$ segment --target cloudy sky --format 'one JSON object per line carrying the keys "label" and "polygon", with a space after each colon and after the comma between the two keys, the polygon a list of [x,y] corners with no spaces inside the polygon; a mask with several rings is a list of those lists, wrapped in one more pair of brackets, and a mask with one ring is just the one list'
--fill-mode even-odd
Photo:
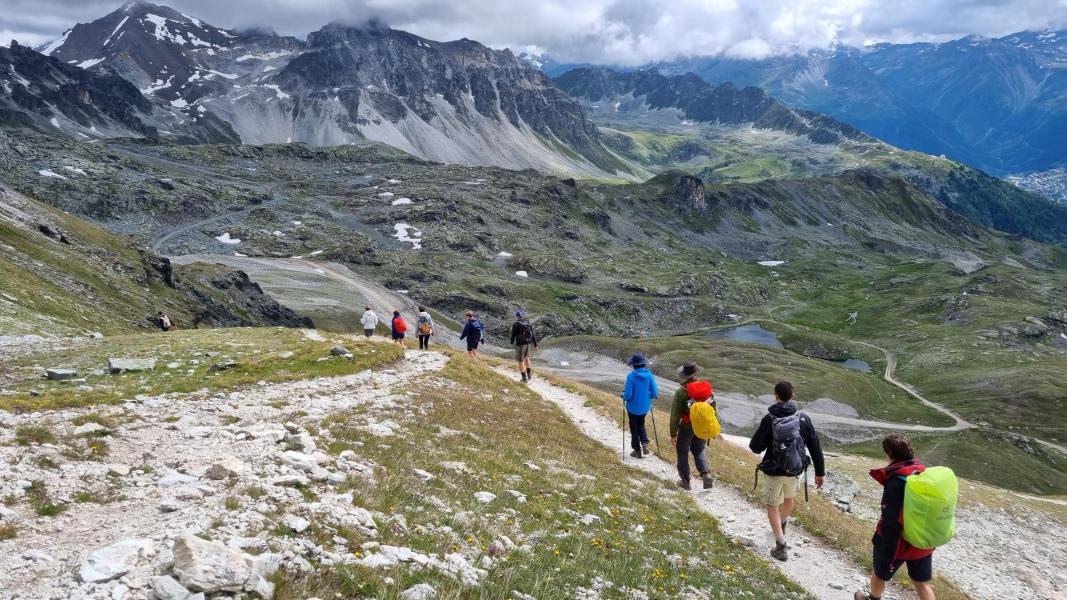
{"label": "cloudy sky", "polygon": [[[548,53],[562,60],[637,64],[673,57],[724,53],[735,56],[754,57],[794,52],[840,43],[857,46],[872,42],[941,41],[973,34],[995,37],[1023,29],[1067,28],[1067,0],[530,0],[520,1],[488,0],[173,0],[162,3],[221,27],[270,26],[280,33],[301,37],[330,21],[362,22],[374,16],[393,26],[439,41],[468,37],[496,47]],[[121,6],[120,0],[0,0],[0,40],[14,39],[33,45],[52,40],[74,23],[90,21]]]}

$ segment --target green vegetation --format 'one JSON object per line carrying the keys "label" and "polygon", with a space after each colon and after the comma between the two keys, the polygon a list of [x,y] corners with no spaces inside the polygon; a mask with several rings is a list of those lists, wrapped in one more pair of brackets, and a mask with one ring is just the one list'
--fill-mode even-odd
{"label": "green vegetation", "polygon": [[26,494],[30,504],[36,514],[41,517],[54,517],[65,511],[67,507],[65,504],[55,502],[49,495],[44,483],[38,480],[32,481],[30,487],[26,489]]}
{"label": "green vegetation", "polygon": [[48,428],[40,426],[22,426],[15,429],[15,444],[22,446],[49,444],[56,442],[56,437]]}
{"label": "green vegetation", "polygon": [[[770,394],[775,383],[784,380],[793,382],[802,401],[826,397],[851,405],[863,416],[884,421],[906,422],[936,426],[952,425],[952,421],[943,414],[921,405],[901,390],[883,381],[878,373],[862,373],[825,360],[808,358],[788,351],[694,335],[646,338],[638,340],[581,336],[553,340],[552,344],[569,348],[595,351],[623,360],[639,350],[652,359],[652,369],[660,377],[676,379],[675,369],[686,360],[695,359],[707,369],[706,375],[718,390],[760,395]],[[663,398],[664,406],[669,399]]]}
{"label": "green vegetation", "polygon": [[[239,328],[229,329],[173,331],[165,334],[114,336],[66,350],[47,353],[47,361],[71,366],[86,374],[87,384],[93,389],[84,391],[60,382],[44,382],[35,379],[17,382],[8,388],[23,393],[0,398],[0,408],[16,411],[25,411],[105,404],[115,404],[139,394],[188,393],[203,389],[222,390],[263,382],[279,382],[316,377],[348,374],[394,362],[401,358],[401,350],[395,346],[343,339],[355,356],[352,361],[329,354],[334,341],[318,341],[305,336],[301,331],[282,328]],[[93,373],[106,369],[108,358],[117,356],[131,358],[157,358],[156,367],[150,372],[121,374]],[[32,354],[15,360],[10,366],[39,363],[43,357]],[[227,360],[237,361],[236,368],[214,371],[211,366]],[[30,427],[24,434],[25,440],[32,441],[45,433]],[[82,418],[88,420],[111,422],[98,415],[88,415]],[[37,391],[40,396],[30,396],[29,389]]]}
{"label": "green vegetation", "polygon": [[[439,554],[442,549],[496,559],[486,575],[475,588],[467,589],[454,579],[431,570],[412,572],[402,569],[387,572],[356,567],[323,568],[311,578],[289,573],[280,581],[276,596],[283,600],[320,596],[396,598],[399,592],[418,582],[430,582],[442,597],[509,598],[514,591],[545,600],[573,599],[597,577],[612,583],[608,597],[628,597],[630,589],[655,597],[683,596],[690,585],[716,598],[807,598],[807,594],[758,557],[722,534],[714,520],[701,512],[687,495],[664,491],[661,482],[617,462],[610,451],[580,434],[561,412],[484,367],[455,359],[440,373],[410,386],[420,406],[433,407],[429,414],[409,423],[408,438],[427,442],[415,445],[366,443],[359,452],[384,468],[376,472],[377,486],[354,485],[355,503],[374,511],[403,516],[404,527],[383,527],[378,542]],[[341,451],[349,441],[366,441],[366,434],[353,425],[358,419],[347,413],[333,416],[323,424],[335,440],[333,451]],[[541,431],[552,430],[557,450],[549,457],[532,457],[528,450],[541,444]],[[410,472],[423,468],[435,477],[413,488]],[[498,498],[486,506],[471,497],[475,491],[489,491]],[[459,431],[442,444],[440,427]],[[681,565],[670,563],[672,554],[690,559]],[[464,468],[446,469],[447,461],[463,461]],[[455,508],[452,515],[441,514],[440,502]],[[598,516],[587,525],[580,522],[585,514]],[[685,522],[686,536],[671,535]],[[355,543],[365,541],[355,532],[346,533]],[[635,486],[635,493],[619,493]],[[524,548],[512,547],[505,538]]]}
{"label": "green vegetation", "polygon": [[14,524],[6,523],[0,523],[0,541],[3,541],[13,539],[17,536],[17,528]]}

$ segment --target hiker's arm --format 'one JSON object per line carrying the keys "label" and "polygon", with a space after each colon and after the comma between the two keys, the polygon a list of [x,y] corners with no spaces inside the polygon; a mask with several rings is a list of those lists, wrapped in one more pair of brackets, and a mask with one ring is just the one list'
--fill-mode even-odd
{"label": "hiker's arm", "polygon": [[766,451],[770,444],[770,439],[771,435],[769,418],[763,417],[757,430],[753,435],[750,441],[749,448],[753,453],[760,454]]}
{"label": "hiker's arm", "polygon": [[651,381],[650,386],[650,398],[657,399],[658,395],[659,389],[654,377],[652,377],[650,381]]}
{"label": "hiker's arm", "polygon": [[890,566],[896,555],[902,528],[900,518],[904,500],[904,481],[896,477],[892,477],[885,483],[882,504],[881,533],[876,539],[873,556],[875,572],[881,579],[887,580],[890,578],[883,576],[891,573]]}
{"label": "hiker's arm", "polygon": [[[670,423],[670,435],[673,439],[677,437],[680,426],[680,420],[682,416],[682,407],[680,403],[679,393],[680,391],[675,393],[672,404]],[[684,404],[684,399],[680,401]]]}
{"label": "hiker's arm", "polygon": [[621,396],[624,402],[630,402],[633,397],[633,378],[628,376],[625,383],[624,390]]}
{"label": "hiker's arm", "polygon": [[514,323],[511,328],[510,337],[510,345],[515,345],[517,337],[518,329],[518,323]]}
{"label": "hiker's arm", "polygon": [[816,477],[825,477],[825,462],[820,440],[814,426],[805,414],[805,431],[804,440],[813,462]]}
{"label": "hiker's arm", "polygon": [[467,338],[469,330],[470,330],[471,326],[469,322],[464,326],[464,327],[461,333],[460,340],[461,341]]}

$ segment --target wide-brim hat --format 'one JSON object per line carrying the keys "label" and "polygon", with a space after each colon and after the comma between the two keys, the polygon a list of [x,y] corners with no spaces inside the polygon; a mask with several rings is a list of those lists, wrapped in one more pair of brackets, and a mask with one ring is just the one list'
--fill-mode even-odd
{"label": "wide-brim hat", "polygon": [[648,360],[642,353],[638,352],[633,355],[627,362],[627,365],[633,367],[644,367],[648,365]]}
{"label": "wide-brim hat", "polygon": [[681,367],[679,367],[677,371],[679,376],[687,378],[695,375],[703,369],[695,361],[685,361]]}

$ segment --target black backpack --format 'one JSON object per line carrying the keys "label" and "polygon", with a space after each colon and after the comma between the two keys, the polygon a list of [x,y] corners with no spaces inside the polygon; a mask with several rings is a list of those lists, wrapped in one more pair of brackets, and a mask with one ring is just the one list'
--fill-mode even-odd
{"label": "black backpack", "polygon": [[806,451],[806,447],[800,432],[801,422],[800,413],[778,418],[772,416],[772,441],[769,459],[770,464],[764,466],[764,471],[772,471],[792,476],[797,476],[806,471],[810,460]]}
{"label": "black backpack", "polygon": [[516,337],[516,342],[521,345],[530,344],[533,339],[533,333],[532,326],[528,320],[521,320],[517,322],[518,326]]}

